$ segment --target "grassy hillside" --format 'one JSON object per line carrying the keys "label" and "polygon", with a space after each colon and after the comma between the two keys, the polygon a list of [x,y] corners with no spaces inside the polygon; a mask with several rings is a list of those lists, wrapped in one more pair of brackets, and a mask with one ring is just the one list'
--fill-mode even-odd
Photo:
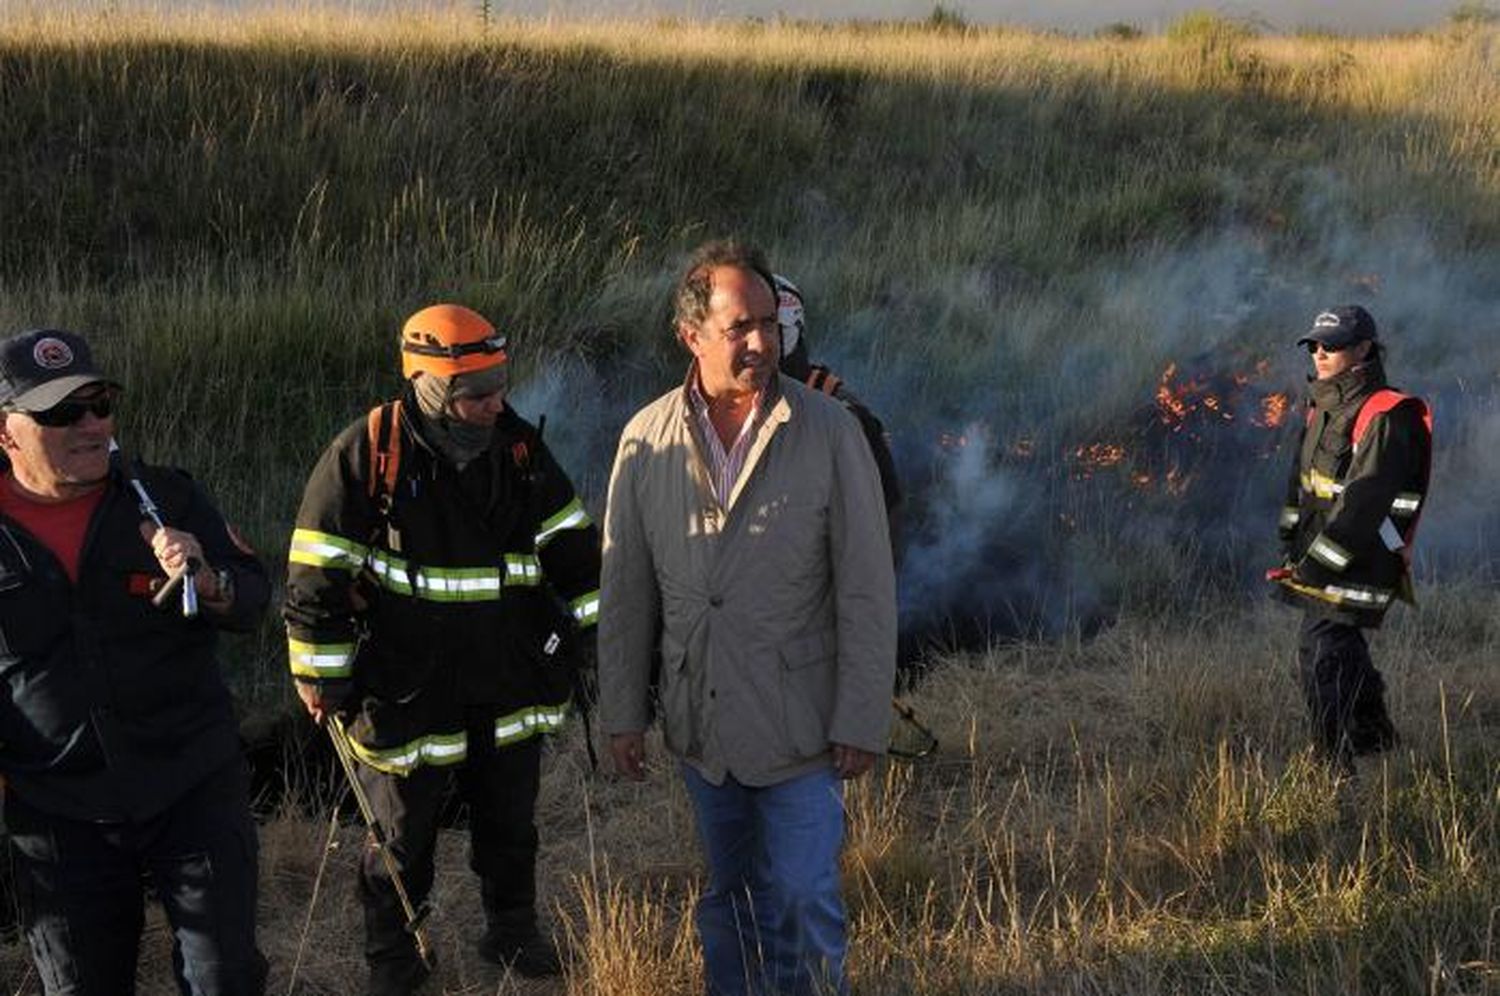
{"label": "grassy hillside", "polygon": [[[616,432],[629,412],[680,377],[682,359],[665,331],[666,293],[685,249],[714,234],[757,240],[809,296],[812,343],[885,418],[911,497],[901,595],[909,630],[982,616],[974,631],[1005,638],[992,652],[947,657],[915,695],[945,744],[938,760],[887,771],[854,793],[849,874],[863,993],[1488,992],[1496,986],[1490,920],[1499,892],[1493,737],[1500,688],[1487,673],[1495,651],[1500,421],[1500,38],[1480,30],[1372,40],[1244,37],[1207,21],[1162,38],[1078,40],[1009,32],[760,24],[503,24],[481,32],[473,17],[368,20],[307,13],[165,21],[115,14],[9,14],[0,34],[0,329],[55,323],[89,332],[129,389],[125,444],[195,470],[279,572],[304,474],[332,432],[395,387],[395,333],[406,314],[437,299],[463,300],[495,318],[517,341],[523,413],[549,412],[548,436],[597,510]],[[1288,616],[1259,604],[1254,580],[1270,556],[1289,416],[1305,361],[1290,345],[1321,306],[1361,299],[1380,318],[1396,380],[1435,401],[1438,476],[1418,562],[1424,605],[1378,637],[1404,750],[1341,789],[1301,753]],[[682,992],[695,956],[684,913],[695,883],[686,806],[664,763],[642,790],[587,777],[576,741],[559,750],[546,778],[549,893],[586,956],[566,983],[570,993]],[[290,818],[266,827],[267,943],[284,990],[322,853],[321,828]],[[302,992],[349,993],[358,964],[348,830],[315,909]],[[494,992],[462,941],[477,916],[455,844],[437,918],[449,991]],[[283,644],[271,623],[234,653],[248,700],[284,701]],[[24,990],[18,951],[0,955],[0,983]]]}
{"label": "grassy hillside", "polygon": [[[677,378],[681,359],[664,331],[665,293],[683,251],[706,236],[735,231],[760,242],[809,294],[814,346],[884,415],[913,497],[906,590],[934,593],[910,618],[934,618],[971,590],[999,632],[1055,631],[1112,617],[1142,589],[1176,599],[1205,585],[1238,593],[1268,550],[1282,438],[1254,415],[1269,395],[1294,391],[1304,363],[1288,345],[1316,309],[1349,297],[1368,301],[1386,327],[1400,381],[1435,397],[1445,437],[1439,468],[1485,492],[1498,475],[1481,456],[1498,436],[1494,365],[1469,355],[1496,327],[1500,197],[1500,86],[1493,33],[1469,32],[1385,40],[1243,38],[1200,25],[1167,38],[1079,41],[1022,34],[735,24],[509,25],[482,33],[471,18],[368,21],[305,13],[244,20],[13,16],[1,38],[0,325],[63,323],[94,332],[131,389],[127,442],[196,469],[272,559],[281,555],[304,474],[326,438],[394,385],[393,332],[407,313],[432,300],[459,298],[494,316],[519,342],[523,412],[553,411],[552,441],[596,503],[616,430],[629,410]],[[1439,487],[1425,545],[1445,574],[1482,572],[1496,514]],[[1152,406],[1169,362],[1178,364],[1174,389],[1227,376],[1255,380],[1236,425],[1202,417],[1164,439]]]}

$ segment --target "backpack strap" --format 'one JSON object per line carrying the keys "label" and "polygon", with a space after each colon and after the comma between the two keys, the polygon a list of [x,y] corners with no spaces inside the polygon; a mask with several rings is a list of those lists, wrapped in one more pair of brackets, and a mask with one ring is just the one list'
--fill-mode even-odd
{"label": "backpack strap", "polygon": [[370,460],[367,476],[367,488],[369,496],[385,507],[394,496],[400,468],[402,434],[400,430],[402,402],[398,399],[371,408],[367,418]]}
{"label": "backpack strap", "polygon": [[1431,410],[1422,399],[1388,388],[1384,388],[1373,393],[1362,405],[1356,417],[1352,434],[1353,445],[1357,447],[1365,434],[1374,418],[1387,413],[1405,402],[1413,401],[1420,407],[1421,417],[1430,438],[1433,428],[1433,419]]}
{"label": "backpack strap", "polygon": [[831,396],[835,393],[843,381],[827,367],[820,366],[813,366],[806,380],[807,386]]}

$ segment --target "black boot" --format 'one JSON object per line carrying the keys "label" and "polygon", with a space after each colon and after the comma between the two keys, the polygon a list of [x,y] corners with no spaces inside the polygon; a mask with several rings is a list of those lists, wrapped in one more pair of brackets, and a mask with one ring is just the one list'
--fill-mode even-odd
{"label": "black boot", "polygon": [[477,950],[480,958],[487,962],[508,968],[527,978],[553,977],[561,974],[562,967],[559,953],[551,940],[538,932],[534,926],[527,933],[518,933],[491,926],[479,941]]}
{"label": "black boot", "polygon": [[419,959],[369,962],[370,980],[369,990],[370,996],[414,996],[421,991],[430,974],[429,970]]}

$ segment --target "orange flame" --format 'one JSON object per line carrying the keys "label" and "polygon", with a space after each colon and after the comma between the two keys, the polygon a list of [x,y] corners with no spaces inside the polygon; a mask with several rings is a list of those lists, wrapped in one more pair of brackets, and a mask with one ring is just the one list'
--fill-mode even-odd
{"label": "orange flame", "polygon": [[1283,423],[1290,408],[1290,399],[1285,393],[1276,393],[1266,396],[1262,401],[1261,419],[1256,420],[1256,424],[1271,429],[1280,427]]}

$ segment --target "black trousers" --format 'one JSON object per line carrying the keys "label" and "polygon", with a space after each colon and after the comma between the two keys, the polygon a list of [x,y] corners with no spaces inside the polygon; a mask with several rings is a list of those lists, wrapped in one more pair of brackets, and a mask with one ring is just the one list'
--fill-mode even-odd
{"label": "black trousers", "polygon": [[194,787],[166,811],[140,823],[102,824],[65,819],[33,808],[12,793],[5,800],[5,818],[11,842],[22,921],[40,979],[48,996],[127,996],[134,993],[138,947],[144,920],[144,885],[148,880],[164,906],[173,934],[173,966],[179,992],[193,996],[260,996],[264,990],[268,964],[256,946],[257,843],[248,803],[248,781],[243,762],[238,758]]}
{"label": "black trousers", "polygon": [[1320,617],[1311,611],[1303,618],[1299,647],[1299,676],[1315,738],[1328,755],[1344,763],[1354,756],[1379,752],[1394,746],[1397,737],[1385,706],[1383,680],[1371,659],[1366,639],[1361,628]]}
{"label": "black trousers", "polygon": [[[456,778],[458,790],[469,809],[470,866],[480,880],[482,903],[489,930],[501,935],[524,937],[536,932],[535,873],[538,838],[534,817],[540,772],[541,743],[538,737],[503,747],[494,746],[494,715],[486,712],[469,722],[467,756],[458,766],[422,766],[405,777],[386,774],[360,764],[359,777],[387,839],[411,902],[419,909],[429,895],[434,877],[434,855],[441,812],[450,778]],[[363,857],[359,888],[366,928],[366,954],[373,993],[403,993],[424,976],[413,940],[405,928],[405,916],[381,855],[371,846]]]}

